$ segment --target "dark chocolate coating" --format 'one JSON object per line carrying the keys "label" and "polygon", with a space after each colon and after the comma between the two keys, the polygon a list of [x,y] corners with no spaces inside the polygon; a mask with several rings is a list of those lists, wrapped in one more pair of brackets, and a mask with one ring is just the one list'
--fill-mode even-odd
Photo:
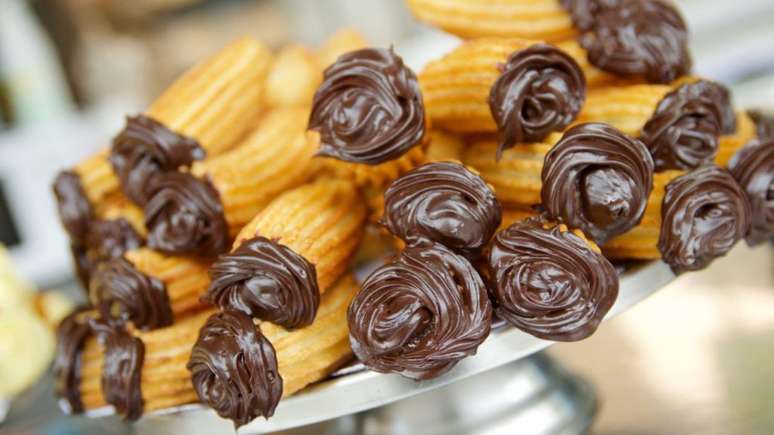
{"label": "dark chocolate coating", "polygon": [[55,179],[53,186],[53,190],[57,201],[58,210],[61,221],[72,242],[81,245],[85,244],[89,228],[90,223],[94,216],[94,211],[83,189],[79,176],[74,171],[64,171],[59,173]]}
{"label": "dark chocolate coating", "polygon": [[319,132],[321,141],[318,155],[356,163],[363,163],[373,165],[398,158],[421,141],[425,133],[425,112],[420,89],[415,75],[392,50],[368,48],[343,54],[324,73],[324,80],[315,93],[308,128]]}
{"label": "dark chocolate coating", "polygon": [[491,326],[492,310],[485,286],[475,269],[465,258],[454,253],[440,244],[408,247],[394,260],[375,270],[365,281],[349,307],[348,314],[350,341],[354,353],[367,367],[380,372],[393,372],[417,380],[434,378],[448,371],[464,357],[475,354],[477,348],[488,336]]}
{"label": "dark chocolate coating", "polygon": [[578,341],[592,335],[618,297],[618,278],[614,267],[603,255],[591,249],[588,243],[576,234],[559,226],[547,223],[539,216],[514,224],[496,235],[489,256],[489,264],[494,284],[490,288],[490,293],[496,306],[496,314],[521,330],[540,338],[559,341]]}
{"label": "dark chocolate coating", "polygon": [[109,159],[120,181],[122,189],[129,199],[141,205],[145,204],[149,198],[154,180],[160,173],[177,170],[181,167],[190,166],[194,161],[204,159],[206,152],[197,141],[174,132],[161,123],[143,114],[132,117],[127,117],[125,129],[114,138]]}
{"label": "dark chocolate coating", "polygon": [[640,138],[649,149],[654,159],[656,171],[672,169],[692,169],[711,162],[717,153],[719,140],[729,110],[733,113],[727,98],[723,99],[723,88],[711,81],[699,81],[685,84],[667,94],[659,103],[654,113],[644,126]]}
{"label": "dark chocolate coating", "polygon": [[614,237],[624,233],[639,224],[643,216],[652,187],[653,161],[645,145],[637,139],[628,136],[606,124],[596,123],[579,124],[568,130],[562,138],[545,156],[542,172],[542,203],[549,215],[567,224],[571,227],[580,229],[593,240],[601,244]]}
{"label": "dark chocolate coating", "polygon": [[144,407],[141,386],[141,373],[144,360],[145,349],[144,344],[140,339],[132,335],[119,325],[109,325],[99,320],[93,320],[90,324],[104,350],[104,356],[101,379],[101,386],[103,395],[106,402],[114,407],[117,414],[122,416],[126,421],[133,421],[139,419],[142,415]]}
{"label": "dark chocolate coating", "polygon": [[115,258],[99,265],[90,282],[89,290],[91,302],[104,320],[117,324],[124,324],[130,320],[136,327],[146,330],[151,330],[170,325],[173,321],[173,316],[165,284],[157,278],[149,276],[136,269],[132,263],[123,258]]}
{"label": "dark chocolate coating", "polygon": [[738,151],[729,163],[729,170],[746,194],[750,204],[752,214],[750,230],[745,238],[747,243],[752,246],[762,243],[774,237],[774,137],[765,141],[749,144]]}
{"label": "dark chocolate coating", "polygon": [[87,238],[87,243],[88,253],[93,262],[97,263],[99,262],[121,257],[125,252],[139,248],[144,244],[144,240],[127,220],[123,218],[116,219],[97,219],[92,221]]}
{"label": "dark chocolate coating", "polygon": [[481,177],[455,162],[438,162],[425,164],[410,171],[396,180],[389,186],[384,195],[385,209],[383,223],[391,233],[405,241],[410,245],[423,240],[437,242],[460,254],[472,259],[477,257],[499,226],[501,221],[501,206],[494,193]]}
{"label": "dark chocolate coating", "polygon": [[200,180],[187,173],[169,172],[159,176],[154,184],[154,192],[144,208],[145,216],[145,224],[148,230],[148,243],[150,247],[166,253],[179,254],[197,254],[205,256],[213,256],[226,251],[229,246],[228,227],[218,192],[208,180]]}
{"label": "dark chocolate coating", "polygon": [[236,310],[251,316],[277,324],[289,329],[300,328],[311,324],[316,315],[320,300],[315,267],[307,260],[284,245],[259,236],[244,241],[231,253],[222,255],[210,268],[211,284],[202,300],[218,306],[224,310]]}
{"label": "dark chocolate coating", "polygon": [[766,114],[760,111],[754,110],[748,112],[748,114],[756,125],[756,131],[758,139],[762,141],[767,141],[774,138],[774,116]]}
{"label": "dark chocolate coating", "polygon": [[562,0],[562,4],[571,14],[574,24],[581,33],[579,43],[586,50],[589,61],[600,69],[624,76],[642,76],[651,83],[668,83],[690,72],[692,64],[688,46],[688,34],[686,24],[677,9],[669,3],[658,0]]}
{"label": "dark chocolate coating", "polygon": [[662,221],[658,246],[664,261],[677,273],[702,269],[710,264],[712,260],[727,253],[748,232],[751,222],[751,212],[749,203],[743,190],[727,170],[713,165],[709,165],[694,170],[671,181],[666,187],[662,205]]}
{"label": "dark chocolate coating", "polygon": [[53,371],[55,382],[55,392],[59,400],[60,408],[67,414],[80,414],[84,412],[84,408],[81,398],[80,388],[81,378],[81,354],[86,340],[91,334],[91,329],[84,315],[85,307],[80,307],[64,318],[57,327],[56,337],[57,341],[56,352],[56,357],[53,364]]}
{"label": "dark chocolate coating", "polygon": [[283,381],[279,373],[275,351],[271,343],[265,338],[249,316],[237,311],[223,311],[210,316],[200,331],[198,339],[193,348],[187,367],[191,374],[191,381],[196,392],[201,401],[212,408],[222,417],[232,420],[236,427],[244,425],[258,416],[271,417],[283,393]]}
{"label": "dark chocolate coating", "polygon": [[576,118],[586,97],[586,81],[582,70],[574,59],[554,46],[542,43],[538,43],[512,53],[501,68],[502,72],[491,88],[489,98],[490,111],[498,127],[500,141],[497,152],[497,159],[501,157],[503,151],[520,143],[541,141],[551,132],[562,130]]}
{"label": "dark chocolate coating", "polygon": [[88,291],[89,281],[95,265],[89,257],[87,250],[84,246],[70,242],[70,250],[76,277],[81,284],[84,290]]}

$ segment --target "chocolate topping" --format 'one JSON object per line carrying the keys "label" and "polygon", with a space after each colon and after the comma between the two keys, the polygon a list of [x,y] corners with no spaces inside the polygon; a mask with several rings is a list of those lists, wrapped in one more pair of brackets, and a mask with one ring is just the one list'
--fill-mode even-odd
{"label": "chocolate topping", "polygon": [[538,43],[510,55],[505,65],[501,66],[502,72],[491,88],[489,99],[490,111],[499,129],[500,141],[497,153],[497,160],[501,157],[503,151],[519,143],[541,141],[551,132],[562,130],[577,117],[586,96],[586,84],[585,77],[580,67],[574,59],[554,46]]}
{"label": "chocolate topping", "polygon": [[100,265],[93,275],[89,286],[91,302],[98,311],[103,319],[111,323],[120,324],[132,321],[135,326],[147,330],[154,329],[172,324],[173,318],[168,295],[164,283],[157,279],[146,275],[135,268],[132,263],[123,258],[115,258]]}
{"label": "chocolate topping", "polygon": [[644,126],[640,138],[646,144],[654,158],[656,172],[671,169],[692,169],[712,161],[718,150],[718,141],[728,117],[727,111],[733,111],[727,98],[723,99],[724,88],[711,81],[699,81],[685,84],[667,94],[659,103],[654,113]]}
{"label": "chocolate topping", "polygon": [[677,78],[690,72],[692,62],[689,54],[687,28],[679,12],[670,4],[657,0],[562,0],[562,5],[570,11],[574,25],[582,32],[578,42],[587,50],[589,61],[600,69],[621,75],[644,76],[648,81],[658,83],[668,83]]}
{"label": "chocolate topping", "polygon": [[200,180],[187,173],[169,172],[159,176],[154,184],[154,191],[144,208],[145,216],[145,224],[148,230],[148,243],[150,247],[166,253],[181,254],[198,254],[208,256],[216,255],[227,250],[229,243],[228,227],[218,193],[208,180]]}
{"label": "chocolate topping", "polygon": [[138,115],[133,117],[127,117],[125,129],[114,139],[109,159],[120,181],[122,189],[130,199],[141,205],[145,204],[149,198],[154,180],[160,173],[177,170],[181,167],[190,166],[194,161],[203,159],[207,153],[194,139],[183,136],[172,131],[159,122],[145,115]]}
{"label": "chocolate topping", "polygon": [[714,259],[727,253],[740,238],[744,237],[750,227],[751,219],[750,206],[744,192],[727,170],[711,165],[694,170],[671,181],[666,187],[662,205],[662,221],[658,246],[664,261],[669,264],[675,273],[703,269]]}
{"label": "chocolate topping", "polygon": [[320,132],[321,143],[318,155],[336,158],[340,160],[373,165],[397,158],[421,141],[425,133],[425,118],[423,101],[415,74],[403,64],[402,59],[391,50],[369,48],[350,52],[343,55],[324,71],[324,80],[315,93],[308,129]]}
{"label": "chocolate topping", "polygon": [[635,227],[642,219],[652,187],[653,161],[646,147],[638,140],[625,135],[609,125],[598,123],[587,123],[572,127],[546,155],[542,172],[542,187],[541,194],[543,206],[552,217],[566,223],[571,227],[580,229],[591,238],[600,244]]}
{"label": "chocolate topping", "polygon": [[88,253],[93,262],[97,263],[120,257],[127,251],[137,249],[143,245],[144,241],[131,224],[124,218],[104,220],[101,219],[92,221],[87,238]]}
{"label": "chocolate topping", "polygon": [[71,255],[73,260],[73,264],[75,268],[76,276],[82,285],[83,289],[88,289],[90,278],[95,265],[89,257],[87,249],[81,245],[71,242],[70,245]]}
{"label": "chocolate topping", "polygon": [[144,405],[141,388],[141,372],[143,364],[145,350],[143,342],[138,338],[133,336],[120,326],[106,324],[101,321],[91,321],[91,326],[104,350],[104,356],[101,380],[101,387],[105,401],[114,407],[117,414],[129,421],[137,420],[142,414]]}
{"label": "chocolate topping", "polygon": [[396,180],[389,186],[384,195],[385,209],[383,222],[390,232],[410,244],[423,240],[441,243],[452,250],[469,258],[476,258],[481,250],[488,242],[501,223],[501,207],[492,190],[481,178],[458,163],[450,162],[426,163],[412,170]]}
{"label": "chocolate topping", "polygon": [[463,257],[453,253],[441,245],[410,246],[393,261],[375,270],[365,281],[349,307],[348,316],[352,349],[357,357],[368,367],[379,372],[393,372],[418,380],[434,378],[450,370],[459,360],[474,353],[490,332],[492,312],[484,284],[473,266]]}
{"label": "chocolate topping", "polygon": [[748,111],[748,114],[755,124],[757,136],[761,141],[766,141],[770,139],[774,139],[774,116],[768,115],[762,112],[753,110],[754,111]]}
{"label": "chocolate topping", "polygon": [[496,314],[521,330],[540,338],[559,341],[576,341],[592,335],[605,315],[613,305],[618,295],[618,279],[615,269],[607,259],[589,246],[588,242],[562,226],[548,224],[540,216],[515,223],[495,236],[489,256],[489,262],[494,283],[489,290],[497,307]]}
{"label": "chocolate topping", "polygon": [[211,284],[203,300],[209,303],[218,305],[222,310],[236,310],[251,316],[272,322],[290,329],[300,328],[311,324],[315,318],[319,304],[319,293],[315,267],[307,260],[287,247],[269,239],[259,236],[245,241],[231,253],[223,255],[210,268]]}
{"label": "chocolate topping", "polygon": [[224,311],[212,315],[201,329],[187,365],[195,391],[202,402],[213,408],[222,417],[231,419],[237,427],[248,423],[259,415],[267,418],[273,415],[275,409],[282,395],[283,381],[279,372],[274,348],[255,325],[250,317],[240,312],[232,311]]}
{"label": "chocolate topping", "polygon": [[58,326],[56,334],[57,339],[56,356],[53,366],[53,372],[55,380],[55,390],[61,409],[68,414],[80,414],[84,412],[84,408],[81,398],[80,390],[81,374],[81,353],[86,340],[91,335],[91,329],[83,314],[86,308],[81,307],[64,318]]}
{"label": "chocolate topping", "polygon": [[747,243],[752,246],[763,242],[774,237],[774,136],[765,141],[751,144],[739,150],[729,164],[729,170],[747,195],[752,210],[751,226],[746,238]]}
{"label": "chocolate topping", "polygon": [[53,185],[53,190],[57,200],[58,210],[61,220],[72,241],[80,245],[85,243],[90,223],[93,218],[94,213],[91,205],[83,189],[79,176],[74,171],[63,171],[58,174]]}

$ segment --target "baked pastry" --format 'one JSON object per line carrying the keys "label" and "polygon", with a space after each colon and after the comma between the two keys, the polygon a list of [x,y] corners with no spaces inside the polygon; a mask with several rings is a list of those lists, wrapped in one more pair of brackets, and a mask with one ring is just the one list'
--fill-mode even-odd
{"label": "baked pastry", "polygon": [[429,133],[429,141],[425,155],[425,162],[462,161],[462,152],[465,146],[464,139],[454,134],[437,129],[432,129]]}

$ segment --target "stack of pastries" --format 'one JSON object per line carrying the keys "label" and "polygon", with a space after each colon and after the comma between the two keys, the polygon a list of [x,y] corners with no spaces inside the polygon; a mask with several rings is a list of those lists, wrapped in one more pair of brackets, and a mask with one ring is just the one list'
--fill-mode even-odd
{"label": "stack of pastries", "polygon": [[[64,320],[58,329],[57,391],[64,409],[74,414],[108,405],[129,421],[155,410],[199,401],[239,425],[273,414],[278,402],[357,357],[368,368],[421,380],[440,376],[476,350],[489,334],[494,314],[527,333],[546,340],[577,341],[592,335],[618,296],[618,275],[611,261],[663,259],[677,273],[704,268],[744,237],[751,246],[774,238],[774,121],[761,114],[735,111],[726,87],[692,74],[685,22],[672,4],[660,0],[408,0],[415,17],[463,38],[459,46],[414,74],[393,49],[369,48],[357,32],[340,31],[316,50],[294,44],[273,52],[252,39],[240,39],[183,75],[142,114],[131,116],[108,148],[59,175],[53,186],[78,273],[91,302]],[[364,257],[384,256],[392,247],[398,252],[359,283],[351,272]],[[383,244],[373,234],[395,239]]]}

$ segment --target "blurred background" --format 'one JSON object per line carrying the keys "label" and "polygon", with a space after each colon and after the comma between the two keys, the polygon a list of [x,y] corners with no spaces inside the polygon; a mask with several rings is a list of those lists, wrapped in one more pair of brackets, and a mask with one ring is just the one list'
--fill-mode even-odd
{"label": "blurred background", "polygon": [[[55,173],[105,145],[123,124],[125,115],[139,112],[182,71],[240,35],[251,34],[275,48],[293,40],[314,46],[341,27],[354,27],[376,45],[393,45],[416,68],[454,40],[415,22],[399,0],[0,0],[0,240],[23,277],[40,289],[58,288],[77,298],[65,236],[59,225],[50,188]],[[691,433],[771,433],[774,422],[774,352],[770,352],[774,341],[774,258],[770,246],[753,251],[741,247],[711,270],[678,280],[671,287],[603,328],[594,338],[578,344],[556,346],[551,352],[563,363],[594,382],[602,403],[593,431],[610,434]],[[739,107],[774,109],[774,0],[677,0],[691,28],[696,73],[729,84]],[[0,424],[0,433],[124,433],[130,429],[114,422],[96,425],[76,419],[62,422],[52,403],[14,403],[15,408],[31,409],[35,419],[15,417]],[[8,411],[0,400],[0,419]]]}

